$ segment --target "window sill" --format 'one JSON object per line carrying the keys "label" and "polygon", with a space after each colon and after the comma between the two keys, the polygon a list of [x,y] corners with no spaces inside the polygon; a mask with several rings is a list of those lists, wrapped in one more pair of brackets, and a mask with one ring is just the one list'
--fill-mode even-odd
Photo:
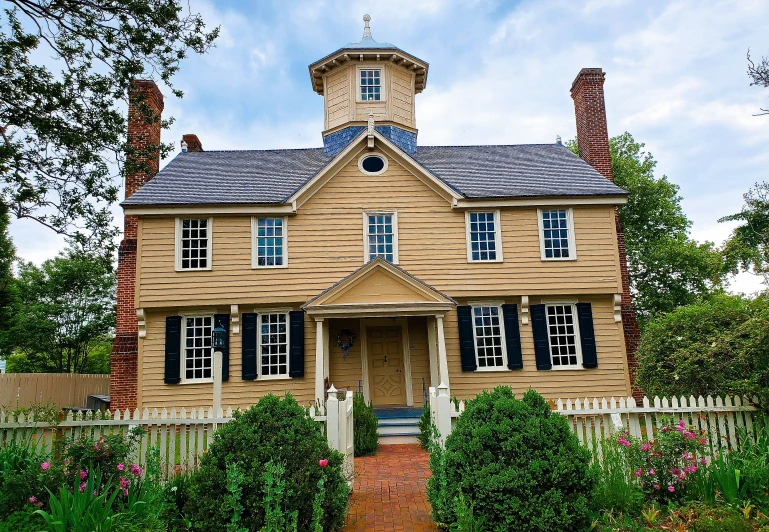
{"label": "window sill", "polygon": [[256,380],[257,381],[273,381],[286,380],[290,380],[293,378],[287,375],[268,375],[270,376],[259,375]]}
{"label": "window sill", "polygon": [[506,366],[502,367],[484,368],[477,368],[474,372],[485,373],[508,372],[512,371]]}
{"label": "window sill", "polygon": [[571,366],[552,366],[551,369],[553,371],[584,371],[588,369],[583,366],[580,363],[579,365]]}
{"label": "window sill", "polygon": [[467,262],[469,264],[483,264],[492,263],[490,264],[499,263],[504,263],[503,259],[489,260],[474,260],[468,259]]}
{"label": "window sill", "polygon": [[182,380],[177,384],[183,385],[206,384],[213,384],[215,379],[211,378],[209,379],[194,379]]}
{"label": "window sill", "polygon": [[541,260],[543,262],[561,262],[576,261],[578,257],[574,256],[576,257],[558,258],[552,258],[542,257]]}
{"label": "window sill", "polygon": [[271,266],[266,266],[252,265],[252,269],[258,269],[256,270],[267,269],[284,269],[288,268],[288,264],[283,264],[285,265]]}
{"label": "window sill", "polygon": [[180,273],[189,272],[212,271],[211,270],[213,269],[210,267],[206,268],[189,268],[183,269],[179,268],[175,268],[175,271]]}

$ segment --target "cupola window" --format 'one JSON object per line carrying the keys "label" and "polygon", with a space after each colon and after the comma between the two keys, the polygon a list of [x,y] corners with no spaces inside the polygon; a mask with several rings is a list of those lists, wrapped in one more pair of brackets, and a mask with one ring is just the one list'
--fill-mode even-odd
{"label": "cupola window", "polygon": [[361,93],[360,97],[361,101],[379,101],[381,98],[381,69],[360,69],[360,89]]}

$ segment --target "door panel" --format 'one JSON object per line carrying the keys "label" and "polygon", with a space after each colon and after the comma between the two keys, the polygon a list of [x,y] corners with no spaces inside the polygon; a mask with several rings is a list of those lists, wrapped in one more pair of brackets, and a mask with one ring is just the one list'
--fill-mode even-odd
{"label": "door panel", "polygon": [[392,327],[371,327],[367,328],[369,370],[371,382],[370,390],[372,403],[376,406],[402,406],[406,404],[406,394],[404,369],[402,332],[400,326]]}

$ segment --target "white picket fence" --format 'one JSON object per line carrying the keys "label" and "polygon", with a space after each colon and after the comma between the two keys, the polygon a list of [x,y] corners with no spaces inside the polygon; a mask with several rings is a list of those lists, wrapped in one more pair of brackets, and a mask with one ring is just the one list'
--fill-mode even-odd
{"label": "white picket fence", "polygon": [[[755,442],[758,430],[764,430],[767,421],[762,411],[754,406],[757,400],[751,401],[744,397],[692,397],[687,398],[644,398],[640,407],[633,397],[622,398],[561,400],[550,403],[554,411],[568,418],[569,425],[581,443],[598,457],[602,456],[602,444],[618,431],[627,431],[633,436],[646,441],[653,440],[664,425],[677,424],[681,419],[689,427],[706,439],[709,458],[740,448],[745,437]],[[440,386],[429,390],[430,409],[433,422],[438,429],[440,440],[444,443],[460,415],[465,411],[465,401],[456,401],[449,398],[448,388]]]}
{"label": "white picket fence", "polygon": [[[83,435],[94,439],[111,434],[126,434],[135,427],[141,427],[145,431],[131,460],[145,467],[149,449],[158,449],[162,469],[169,477],[179,470],[196,470],[203,453],[207,450],[218,427],[234,419],[232,409],[193,409],[145,410],[117,411],[111,416],[107,413],[69,413],[62,421],[55,423],[37,420],[32,416],[21,414],[14,416],[0,409],[0,446],[12,441],[19,443],[28,442],[48,452],[52,451],[56,440],[78,438]],[[344,399],[338,400],[335,394],[329,393],[329,398],[323,408],[311,408],[310,413],[315,420],[325,424],[325,432],[330,446],[345,455],[344,471],[348,480],[352,479],[353,465],[353,406],[352,391]]]}

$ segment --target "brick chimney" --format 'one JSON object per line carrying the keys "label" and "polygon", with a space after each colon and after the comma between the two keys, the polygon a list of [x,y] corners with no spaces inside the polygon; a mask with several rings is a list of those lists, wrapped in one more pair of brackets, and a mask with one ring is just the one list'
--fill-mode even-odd
{"label": "brick chimney", "polygon": [[182,141],[183,151],[186,144],[186,152],[204,152],[201,142],[195,134],[185,134],[182,138]]}
{"label": "brick chimney", "polygon": [[[137,406],[137,381],[138,323],[136,315],[135,298],[137,236],[137,218],[133,216],[124,216],[124,237],[119,248],[117,276],[117,308],[116,331],[110,359],[110,390],[111,410],[134,410]],[[155,83],[150,80],[135,80],[132,84],[129,95],[128,122],[127,138],[130,146],[126,162],[125,198],[127,199],[158,173],[160,161],[160,146],[161,115],[164,107],[163,96]]]}
{"label": "brick chimney", "polygon": [[[577,141],[580,157],[587,162],[608,179],[613,181],[613,176],[603,88],[605,73],[599,68],[583,68],[578,74],[571,87],[571,95],[574,101],[577,132]],[[632,307],[624,232],[619,216],[615,213],[615,222],[617,233],[622,285],[621,304],[621,312],[624,332],[626,352],[633,395],[640,399],[642,392],[635,384],[635,377],[637,369],[636,352],[640,338],[640,333],[634,311]]]}

